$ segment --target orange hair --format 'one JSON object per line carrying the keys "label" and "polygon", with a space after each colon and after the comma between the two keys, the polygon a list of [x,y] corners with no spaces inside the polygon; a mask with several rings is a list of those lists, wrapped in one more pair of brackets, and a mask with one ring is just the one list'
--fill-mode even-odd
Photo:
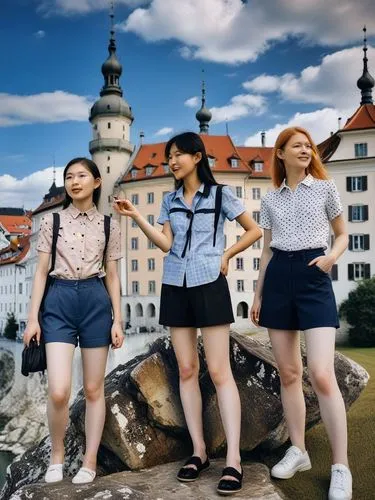
{"label": "orange hair", "polygon": [[314,178],[326,180],[328,179],[328,174],[320,158],[318,149],[307,130],[301,127],[296,126],[287,128],[282,131],[277,138],[273,150],[271,166],[271,175],[273,183],[276,187],[280,187],[283,181],[286,176],[286,172],[283,160],[280,159],[277,155],[277,151],[284,148],[287,143],[295,134],[300,133],[304,134],[310,143],[312,148],[312,156],[310,164],[306,170],[306,174],[311,174]]}

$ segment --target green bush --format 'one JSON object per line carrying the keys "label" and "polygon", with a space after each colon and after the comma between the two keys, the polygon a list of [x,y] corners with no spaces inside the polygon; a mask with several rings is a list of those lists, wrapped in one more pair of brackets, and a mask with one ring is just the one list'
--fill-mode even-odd
{"label": "green bush", "polygon": [[7,314],[7,322],[4,329],[4,337],[5,337],[11,340],[16,340],[17,333],[18,327],[14,313],[13,312]]}
{"label": "green bush", "polygon": [[345,318],[350,326],[349,333],[349,343],[355,347],[375,347],[375,277],[359,282],[355,290],[350,292],[347,299],[341,305],[339,311],[341,317]]}

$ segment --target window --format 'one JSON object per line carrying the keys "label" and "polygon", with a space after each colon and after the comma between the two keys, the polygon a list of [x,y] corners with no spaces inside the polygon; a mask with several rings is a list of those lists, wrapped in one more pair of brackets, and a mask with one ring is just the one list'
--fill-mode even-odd
{"label": "window", "polygon": [[110,161],[110,156],[108,154],[107,159],[107,161]]}
{"label": "window", "polygon": [[153,169],[153,167],[149,166],[147,167],[146,168],[146,176],[148,176],[152,175]]}
{"label": "window", "polygon": [[362,263],[351,263],[353,264],[348,264],[348,279],[352,281],[353,281],[370,278],[371,274],[370,269],[370,264]]}
{"label": "window", "polygon": [[252,216],[255,222],[258,223],[260,222],[260,211],[253,211],[252,214]]}
{"label": "window", "polygon": [[107,127],[109,129],[111,129],[111,124],[112,123],[108,122]]}
{"label": "window", "polygon": [[240,240],[241,236],[242,235],[236,235],[236,242],[238,242]]}
{"label": "window", "polygon": [[155,259],[153,258],[149,258],[148,261],[148,271],[154,271],[155,269]]}
{"label": "window", "polygon": [[367,234],[352,234],[354,235],[349,235],[349,250],[354,251],[360,251],[369,250],[370,248],[370,241],[369,243],[370,236]]}
{"label": "window", "polygon": [[244,280],[237,280],[237,291],[239,292],[243,292],[244,290]]}
{"label": "window", "polygon": [[138,294],[139,290],[139,282],[137,281],[132,281],[132,294]]}
{"label": "window", "polygon": [[262,172],[263,170],[263,162],[261,161],[255,161],[254,164],[254,171],[257,172]]}
{"label": "window", "polygon": [[132,194],[131,197],[131,203],[134,205],[138,205],[139,201],[139,197],[138,194]]}
{"label": "window", "polygon": [[155,293],[156,291],[156,282],[153,280],[152,280],[148,282],[148,292],[151,293]]}
{"label": "window", "polygon": [[111,203],[111,195],[108,195],[108,203]]}
{"label": "window", "polygon": [[259,280],[253,280],[253,292],[255,293],[258,281]]}
{"label": "window", "polygon": [[242,198],[242,187],[240,186],[236,186],[236,195],[238,198]]}
{"label": "window", "polygon": [[253,249],[260,249],[261,247],[261,239],[260,239],[256,241],[252,246]]}
{"label": "window", "polygon": [[367,221],[368,219],[368,205],[349,205],[348,208],[348,220],[352,222],[360,222]]}
{"label": "window", "polygon": [[110,166],[107,166],[107,173],[110,173]]}
{"label": "window", "polygon": [[253,258],[253,270],[257,271],[259,270],[260,262],[260,258]]}
{"label": "window", "polygon": [[138,239],[137,237],[133,237],[132,239],[131,237],[131,249],[134,250],[138,250]]}
{"label": "window", "polygon": [[147,203],[149,204],[153,204],[154,202],[154,193],[152,192],[148,193],[147,194]]}
{"label": "window", "polygon": [[23,284],[21,283],[19,283],[19,288],[18,293],[21,294],[23,293]]}
{"label": "window", "polygon": [[346,180],[346,187],[348,192],[359,192],[366,191],[367,189],[367,176],[355,176],[353,177],[347,177]]}
{"label": "window", "polygon": [[153,227],[154,223],[154,215],[147,215],[147,220]]}
{"label": "window", "polygon": [[19,313],[22,313],[22,303],[20,303],[19,306]]}
{"label": "window", "polygon": [[244,264],[242,256],[241,258],[236,258],[236,269],[239,270],[244,270]]}
{"label": "window", "polygon": [[138,227],[138,225],[134,219],[132,219],[131,222],[131,227],[136,228]]}
{"label": "window", "polygon": [[213,168],[215,165],[215,160],[216,162],[215,158],[209,157],[208,156],[208,160],[210,168]]}
{"label": "window", "polygon": [[148,249],[156,249],[156,245],[150,240],[148,240]]}
{"label": "window", "polygon": [[338,281],[338,265],[336,264],[334,264],[331,269],[331,277],[332,281]]}
{"label": "window", "polygon": [[132,179],[135,179],[137,176],[137,169],[134,169],[134,167],[131,171],[131,175]]}
{"label": "window", "polygon": [[355,151],[355,156],[356,158],[361,157],[367,157],[368,153],[367,147],[367,143],[358,143],[354,145]]}
{"label": "window", "polygon": [[138,271],[138,260],[135,259],[131,261],[131,270],[134,272]]}
{"label": "window", "polygon": [[252,188],[252,199],[255,200],[259,200],[261,197],[261,192],[260,188]]}
{"label": "window", "polygon": [[232,158],[231,161],[231,167],[234,168],[238,168],[239,166],[239,160],[236,158]]}

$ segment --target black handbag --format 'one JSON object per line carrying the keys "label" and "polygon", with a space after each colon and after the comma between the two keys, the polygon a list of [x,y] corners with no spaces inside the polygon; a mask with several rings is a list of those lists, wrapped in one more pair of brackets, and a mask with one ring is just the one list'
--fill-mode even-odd
{"label": "black handbag", "polygon": [[[33,338],[29,345],[24,347],[22,354],[22,360],[21,371],[22,375],[27,376],[31,373],[42,371],[43,372],[47,369],[47,364],[45,344],[43,340],[43,332],[42,332],[39,346]],[[53,278],[49,274],[54,270],[56,257],[56,250],[58,234],[60,222],[60,218],[58,213],[53,213],[53,226],[52,247],[51,252],[52,258],[51,267],[48,273],[44,292],[40,308],[39,317],[44,306],[44,302],[49,288],[53,282]]]}

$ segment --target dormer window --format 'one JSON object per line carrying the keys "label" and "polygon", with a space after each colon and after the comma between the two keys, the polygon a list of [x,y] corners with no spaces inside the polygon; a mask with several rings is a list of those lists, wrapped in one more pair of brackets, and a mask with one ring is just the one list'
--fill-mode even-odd
{"label": "dormer window", "polygon": [[216,162],[215,158],[209,157],[208,156],[208,160],[210,168],[213,168],[215,166],[215,162]]}
{"label": "dormer window", "polygon": [[238,168],[239,166],[239,160],[236,158],[231,158],[231,167],[234,168]]}
{"label": "dormer window", "polygon": [[152,175],[153,169],[153,167],[149,166],[147,166],[146,169],[146,176],[148,176]]}
{"label": "dormer window", "polygon": [[257,172],[262,172],[263,170],[263,162],[261,161],[255,161],[253,167],[254,167],[254,171]]}
{"label": "dormer window", "polygon": [[164,173],[168,174],[170,172],[169,165],[168,163],[164,163],[162,164],[163,166]]}
{"label": "dormer window", "polygon": [[131,175],[132,179],[135,179],[137,176],[137,171],[136,169],[132,169],[131,171]]}
{"label": "dormer window", "polygon": [[368,155],[368,147],[367,143],[357,143],[354,145],[355,149],[355,156],[356,158],[361,157],[367,157]]}

